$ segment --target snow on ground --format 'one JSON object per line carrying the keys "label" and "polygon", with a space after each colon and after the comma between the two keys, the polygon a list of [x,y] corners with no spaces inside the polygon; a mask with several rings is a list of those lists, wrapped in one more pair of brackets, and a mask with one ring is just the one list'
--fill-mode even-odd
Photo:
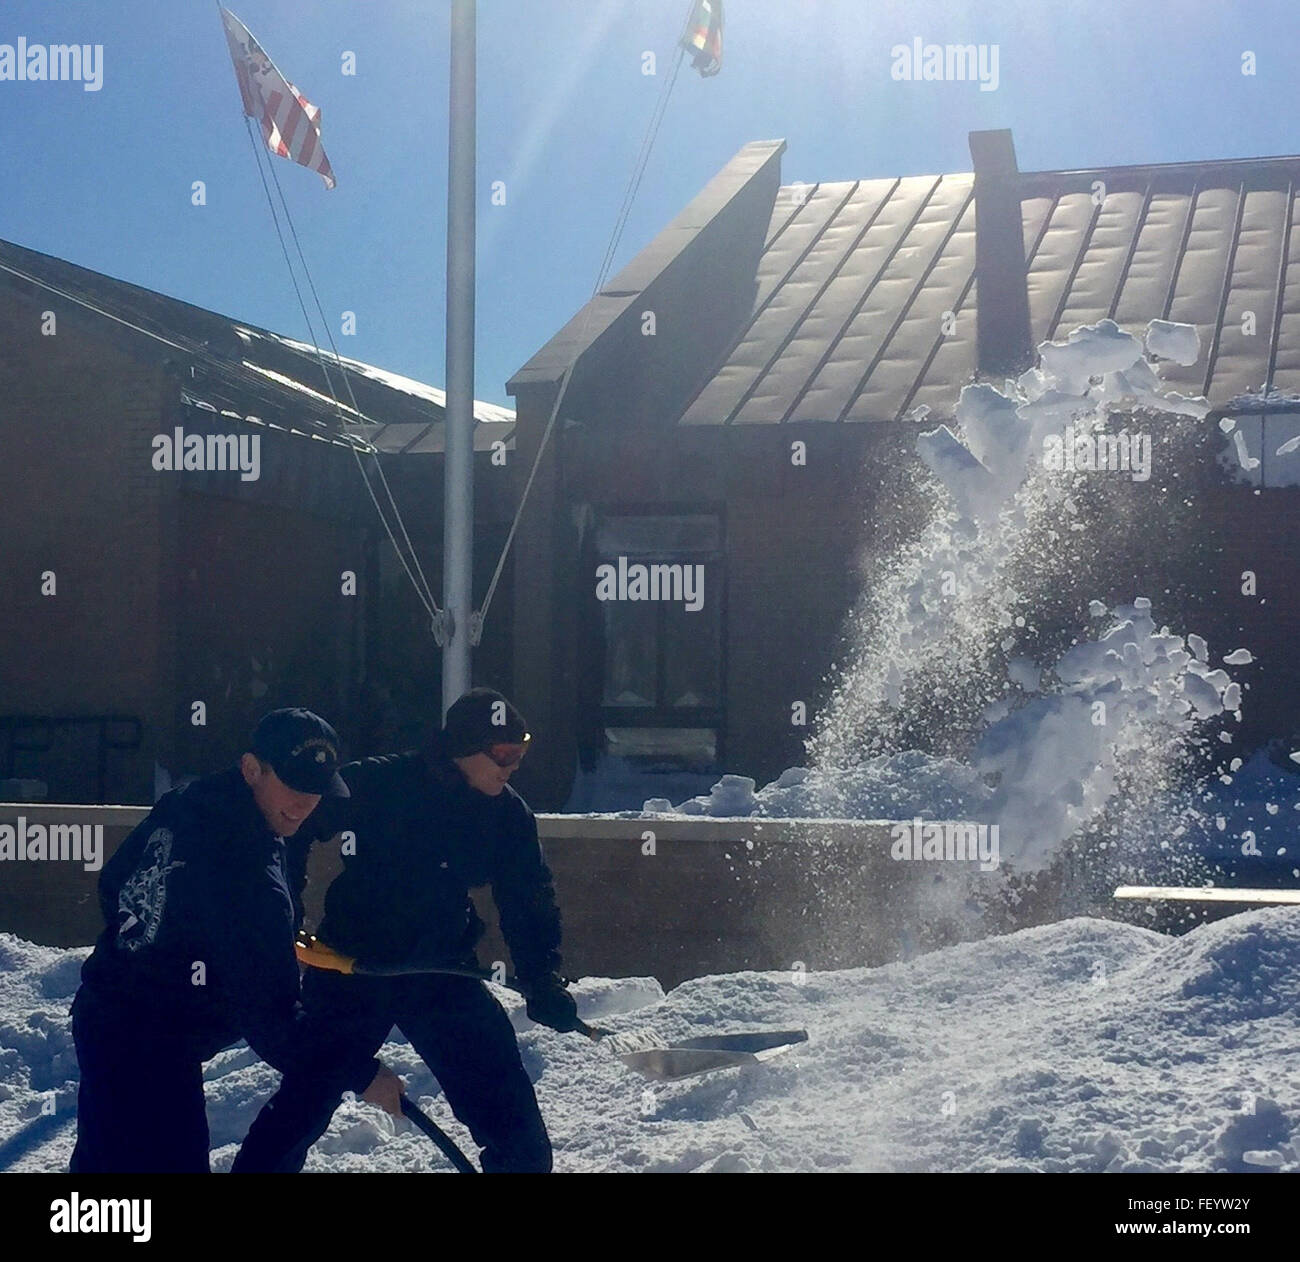
{"label": "snow on ground", "polygon": [[[1174,938],[1121,922],[1078,918],[950,948],[884,967],[806,975],[746,973],[693,979],[664,996],[653,979],[585,980],[575,988],[583,1018],[618,1030],[668,1037],[745,1029],[807,1027],[809,1041],[766,1063],[670,1084],[645,1083],[602,1047],[529,1025],[518,998],[503,990],[563,1171],[1187,1171],[1300,1168],[1300,907],[1236,914]],[[1201,352],[1194,328],[1155,320],[1141,339],[1104,320],[1039,348],[1042,363],[1005,387],[967,386],[950,427],[921,434],[918,452],[951,497],[877,590],[885,619],[861,619],[859,651],[835,695],[810,761],[756,792],[754,779],[730,774],[674,807],[668,779],[638,813],[731,816],[995,819],[1007,826],[1002,855],[1027,869],[1041,867],[1118,792],[1117,767],[1149,745],[1196,736],[1202,724],[1240,720],[1241,688],[1221,666],[1249,665],[1252,654],[1238,646],[1213,661],[1201,637],[1169,634],[1144,600],[1091,612],[1108,621],[1051,664],[1015,652],[1025,617],[1006,577],[1069,503],[1045,475],[1047,440],[1099,433],[1112,409],[1204,417],[1207,403],[1164,390],[1153,358],[1193,363]],[[0,1169],[64,1169],[73,1142],[76,1068],[66,1014],[86,951],[43,948],[0,934]],[[1296,872],[1289,850],[1296,786],[1256,758],[1185,801],[1187,819],[1166,839]],[[998,661],[1014,694],[986,709],[967,764],[913,750],[857,753],[881,714],[900,709],[913,676],[958,687]],[[405,1122],[353,1101],[343,1106],[308,1160],[308,1170],[446,1170],[431,1144]],[[277,1076],[242,1046],[220,1054],[206,1068],[214,1168],[224,1171]],[[416,1097],[468,1149],[473,1147],[408,1045],[395,1039],[382,1052]],[[614,765],[614,785],[592,776],[573,799],[590,807],[612,788],[635,801],[633,769]],[[1093,717],[1103,700],[1113,715],[1103,727]]]}
{"label": "snow on ground", "polygon": [[[652,979],[586,980],[576,988],[583,1017],[621,1031],[650,1031],[669,1038],[749,1028],[808,1028],[809,1041],[766,1063],[670,1084],[649,1084],[587,1041],[529,1025],[510,992],[497,992],[513,1011],[523,1054],[553,1137],[557,1171],[1180,1171],[1300,1169],[1300,1041],[1300,908],[1248,911],[1174,938],[1122,923],[1079,918],[955,947],[880,968],[793,975],[748,973],[692,979],[663,997]],[[65,1016],[85,951],[43,948],[0,934],[0,1169],[63,1169],[72,1145],[75,1068]],[[364,1104],[345,1104],[309,1159],[308,1170],[447,1170],[425,1137]],[[227,1170],[243,1131],[275,1083],[275,1074],[243,1047],[220,1054],[206,1069],[214,1169]],[[394,1040],[382,1055],[408,1078],[408,1089],[463,1145],[473,1148],[407,1044]],[[55,1117],[40,1114],[53,1091]]]}

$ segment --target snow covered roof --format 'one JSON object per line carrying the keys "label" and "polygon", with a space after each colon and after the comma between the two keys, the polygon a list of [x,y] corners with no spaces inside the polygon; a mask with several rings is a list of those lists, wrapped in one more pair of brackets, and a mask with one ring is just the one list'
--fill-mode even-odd
{"label": "snow covered roof", "polygon": [[[763,185],[770,213],[760,250],[734,254],[728,283],[751,294],[729,341],[697,369],[677,353],[679,374],[696,377],[674,415],[682,425],[895,420],[924,404],[933,418],[950,416],[961,385],[978,378],[980,363],[976,245],[977,185],[989,189],[985,231],[995,233],[1010,179],[1009,214],[1019,200],[1030,348],[1107,317],[1139,333],[1152,318],[1193,324],[1205,349],[1195,365],[1169,367],[1163,378],[1169,387],[1222,408],[1234,397],[1262,390],[1300,393],[1300,266],[1290,266],[1300,252],[1296,210],[1300,156],[1036,172],[996,171],[982,175],[977,153],[975,172],[824,182]],[[583,310],[519,371],[511,385],[553,375],[576,354],[589,358],[619,310],[656,306],[663,324],[665,279],[703,266],[689,243],[720,224],[731,200],[755,195],[764,163],[779,161],[784,141],[747,144],[704,191]],[[678,288],[683,310],[705,290]],[[739,236],[747,221],[735,215],[725,231]],[[1004,298],[989,284],[989,313]]]}
{"label": "snow covered roof", "polygon": [[[297,428],[330,437],[341,432],[338,414],[315,347],[6,241],[0,241],[0,283],[41,290],[172,348],[189,373],[188,392],[205,397],[217,412],[262,414],[268,401],[288,412]],[[387,453],[442,452],[446,394],[437,388],[347,357],[341,359],[357,402],[342,388],[332,352],[323,354],[353,435]],[[474,450],[488,450],[497,439],[513,445],[514,414],[510,409],[475,401]]]}
{"label": "snow covered roof", "polygon": [[[395,390],[401,391],[436,405],[439,410],[446,411],[446,392],[438,388],[348,357],[340,357],[340,361],[348,370],[359,374]],[[477,421],[513,424],[516,415],[511,409],[475,400],[474,412]],[[273,339],[281,345],[292,348],[315,358],[318,350],[310,344],[242,325],[237,331],[262,339]],[[333,355],[327,352],[329,365],[334,365]]]}

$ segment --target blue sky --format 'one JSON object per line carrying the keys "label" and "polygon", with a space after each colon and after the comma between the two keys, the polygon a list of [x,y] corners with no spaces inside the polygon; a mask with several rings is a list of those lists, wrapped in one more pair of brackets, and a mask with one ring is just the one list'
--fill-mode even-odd
{"label": "blue sky", "polygon": [[[1022,170],[1295,153],[1300,29],[1291,0],[868,0],[728,0],[723,72],[708,80],[683,66],[614,264],[620,268],[749,140],[785,138],[784,183],[969,170],[968,130],[1010,126]],[[0,82],[0,237],[298,338],[305,334],[248,146],[235,82],[214,0],[4,0],[0,42],[103,44],[104,86]],[[477,398],[510,406],[504,383],[589,297],[688,5],[687,0],[479,0]],[[317,175],[279,159],[279,172],[327,313],[356,312],[357,335],[339,340],[342,353],[443,385],[448,0],[229,0],[281,69],[323,112],[323,139],[340,185],[327,193]],[[899,83],[890,78],[891,47],[919,36],[928,42],[998,44],[1001,84],[989,93],[970,83]],[[191,181],[207,182],[208,205],[191,206]],[[643,51],[657,53],[659,77],[641,74]],[[505,180],[506,205],[491,206],[488,189]],[[1241,74],[1243,50],[1258,55],[1257,75]],[[356,53],[357,76],[340,73],[343,51]]]}

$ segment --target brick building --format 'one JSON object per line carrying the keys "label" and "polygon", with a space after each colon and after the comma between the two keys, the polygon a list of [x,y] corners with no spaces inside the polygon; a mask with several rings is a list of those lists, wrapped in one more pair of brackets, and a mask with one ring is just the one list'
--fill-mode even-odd
{"label": "brick building", "polygon": [[[637,806],[656,781],[678,798],[733,770],[764,781],[805,758],[793,701],[815,716],[861,583],[856,561],[896,531],[899,487],[914,480],[915,415],[948,422],[963,384],[1007,377],[1030,364],[1037,344],[1106,317],[1134,329],[1157,317],[1196,325],[1204,353],[1195,365],[1166,372],[1170,387],[1209,398],[1215,419],[1232,419],[1247,461],[1182,507],[1205,537],[1198,549],[1131,547],[1107,559],[1109,596],[1172,591],[1160,616],[1256,655],[1245,713],[1251,741],[1290,727],[1300,683],[1290,649],[1300,628],[1300,586],[1294,580],[1300,454],[1285,449],[1299,430],[1300,338],[1300,230],[1295,213],[1300,156],[1021,173],[1008,132],[971,133],[971,172],[783,185],[781,140],[747,143],[682,212],[510,379],[517,412],[478,405],[474,598],[481,601],[567,370],[572,373],[474,662],[474,679],[509,692],[539,737],[515,782],[538,811]],[[346,436],[309,347],[16,246],[0,244],[0,776],[45,779],[52,799],[150,801],[156,765],[173,773],[206,769],[228,756],[259,710],[290,702],[315,705],[337,722],[357,754],[403,743],[439,703],[439,652],[367,499],[350,445],[359,439],[381,459],[436,594],[441,586],[441,392],[351,362],[357,406]],[[262,476],[154,471],[149,444],[175,428],[263,436]],[[704,602],[600,602],[599,566],[625,564],[698,566]],[[358,597],[340,595],[342,571],[358,575]],[[619,789],[617,767],[649,773]],[[207,702],[207,726],[190,722],[195,700]],[[57,596],[40,594],[45,571],[57,575]],[[1256,576],[1256,595],[1240,598],[1244,572]],[[57,336],[41,333],[46,311],[57,313]]]}
{"label": "brick building", "polygon": [[[333,377],[350,419],[344,436],[320,364],[310,347],[10,243],[0,243],[0,687],[0,779],[38,781],[50,801],[148,803],[171,777],[215,769],[237,752],[259,713],[280,704],[310,705],[334,721],[354,754],[372,753],[408,739],[440,701],[438,649],[357,471],[359,458],[373,471],[377,450],[435,593],[440,593],[442,394],[430,387],[347,360],[351,394]],[[494,442],[512,447],[513,417],[506,408],[476,404],[478,582],[485,586],[513,511],[515,491],[489,457]],[[183,435],[259,437],[257,478],[232,470],[156,469],[156,443],[181,428]],[[476,666],[502,682],[508,668],[509,618],[488,625]]]}
{"label": "brick building", "polygon": [[[1245,713],[1249,740],[1294,727],[1300,680],[1292,648],[1300,628],[1295,542],[1300,538],[1300,455],[1284,450],[1299,430],[1300,346],[1300,230],[1295,213],[1300,157],[1021,173],[1009,131],[971,133],[972,172],[782,185],[782,140],[748,143],[664,230],[511,379],[520,454],[531,463],[564,371],[573,375],[525,517],[517,559],[515,640],[531,649],[514,660],[515,699],[548,739],[527,768],[539,802],[557,807],[571,791],[577,766],[598,771],[611,750],[637,756],[649,767],[741,772],[762,783],[803,760],[806,729],[791,725],[791,702],[802,700],[814,716],[858,586],[854,559],[886,532],[899,484],[911,480],[916,408],[927,407],[926,428],[951,419],[962,384],[1003,378],[1031,365],[1036,345],[1107,317],[1140,332],[1153,317],[1195,324],[1204,350],[1196,365],[1163,374],[1171,389],[1208,398],[1214,420],[1236,417],[1248,465],[1199,490],[1191,512],[1200,541],[1170,525],[1171,547],[1118,546],[1100,575],[1113,600],[1166,592],[1160,616],[1206,634],[1225,651],[1246,643],[1257,656]],[[712,600],[701,613],[594,600],[594,566],[617,553],[702,563]],[[1140,504],[1129,507],[1138,535],[1153,518]],[[1166,506],[1181,499],[1174,482],[1160,490]],[[806,465],[792,465],[793,443],[806,445]],[[1256,594],[1242,598],[1244,573],[1255,575]],[[570,804],[592,810],[599,792]]]}

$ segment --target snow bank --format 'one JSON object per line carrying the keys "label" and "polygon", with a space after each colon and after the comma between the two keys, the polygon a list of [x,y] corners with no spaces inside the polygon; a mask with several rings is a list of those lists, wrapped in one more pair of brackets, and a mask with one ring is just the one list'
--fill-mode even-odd
{"label": "snow bank", "polygon": [[[578,990],[582,1013],[617,1030],[678,1037],[749,1028],[808,1028],[809,1041],[764,1064],[670,1084],[649,1084],[582,1039],[532,1027],[520,1035],[522,1053],[549,1124],[560,1171],[1123,1171],[1300,1170],[1296,1129],[1300,1116],[1300,909],[1249,911],[1172,938],[1126,924],[1080,918],[956,947],[881,968],[805,974],[747,973],[695,979],[663,996],[652,980],[585,981]],[[71,1150],[75,1065],[68,1055],[66,1006],[83,951],[58,952],[0,936],[0,1166],[58,1170]],[[345,1104],[309,1160],[309,1170],[446,1170],[425,1138],[364,1104]],[[206,1067],[215,1169],[229,1168],[240,1133],[275,1083],[273,1072],[237,1048]],[[473,1147],[405,1042],[392,1041],[382,1053],[463,1146]],[[60,1101],[55,1119],[40,1118],[41,1093],[53,1091]]]}
{"label": "snow bank", "polygon": [[981,812],[993,794],[973,768],[951,759],[936,758],[916,750],[869,759],[854,768],[826,771],[794,766],[756,793],[753,778],[725,774],[708,794],[698,795],[674,807],[667,799],[647,799],[641,812],[622,812],[619,817],[630,818],[658,815],[732,817],[887,819],[932,819],[973,817]]}

